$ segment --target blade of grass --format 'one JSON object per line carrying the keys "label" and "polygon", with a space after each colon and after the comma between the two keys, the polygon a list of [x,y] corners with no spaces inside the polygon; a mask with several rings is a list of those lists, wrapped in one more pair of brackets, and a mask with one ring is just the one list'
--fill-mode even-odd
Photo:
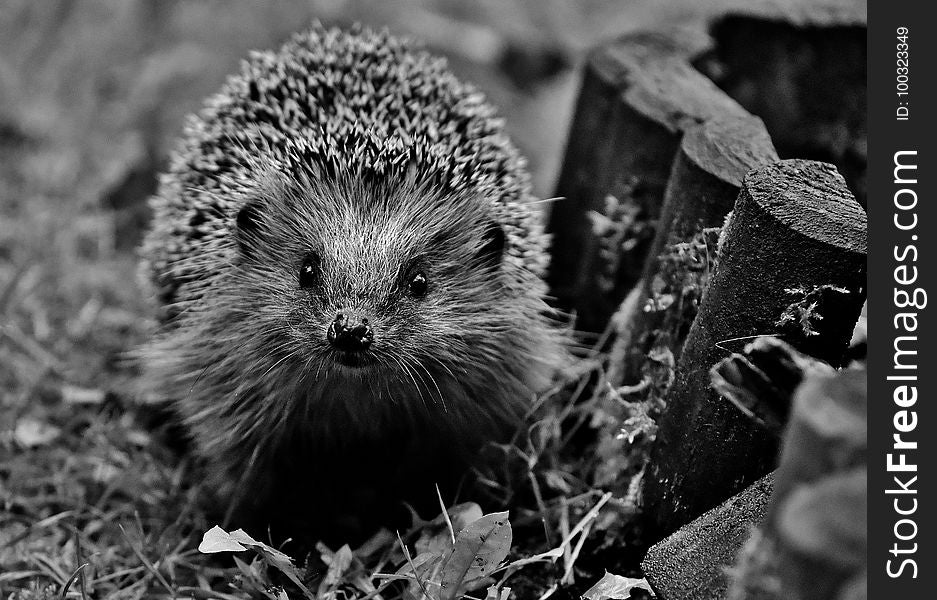
{"label": "blade of grass", "polygon": [[[450,534],[450,538],[453,545],[455,545],[456,538],[453,526],[439,488],[438,484],[435,484],[437,495],[442,513]],[[400,539],[399,532],[398,533],[398,539]]]}
{"label": "blade of grass", "polygon": [[[71,585],[78,579],[81,574],[82,570],[90,564],[88,563],[84,563],[77,568],[61,588],[59,594],[59,598],[64,599],[67,592]],[[82,597],[85,598],[85,594],[82,589]]]}
{"label": "blade of grass", "polygon": [[148,570],[172,596],[175,596],[175,591],[165,578],[131,541],[122,524],[117,524],[122,534],[131,550]]}

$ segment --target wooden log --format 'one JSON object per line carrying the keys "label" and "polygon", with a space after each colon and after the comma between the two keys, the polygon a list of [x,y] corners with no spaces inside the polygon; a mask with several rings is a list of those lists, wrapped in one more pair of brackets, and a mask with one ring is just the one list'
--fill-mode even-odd
{"label": "wooden log", "polygon": [[[718,117],[690,129],[684,134],[669,177],[657,230],[643,273],[641,296],[629,322],[619,324],[611,355],[609,380],[613,385],[634,384],[642,378],[641,367],[647,356],[658,344],[667,349],[678,359],[686,333],[696,314],[697,303],[706,283],[707,264],[699,272],[701,277],[693,278],[693,266],[668,263],[668,269],[662,271],[659,258],[664,249],[689,243],[706,228],[721,227],[734,204],[741,187],[743,177],[751,170],[779,160],[762,121],[754,116],[739,117]],[[655,295],[667,294],[680,297],[667,304],[653,301]],[[691,278],[696,285],[686,285]]]}
{"label": "wooden log", "polygon": [[744,176],[751,170],[778,161],[778,156],[761,119],[748,115],[742,117],[722,117],[711,120],[686,132],[670,178],[664,208],[659,246],[685,241],[702,228],[722,225],[725,216],[731,211],[741,187]]}
{"label": "wooden log", "polygon": [[858,585],[864,588],[867,566],[867,375],[865,370],[850,369],[836,374],[814,374],[798,389],[779,467],[775,475],[775,489],[763,524],[747,543],[739,558],[729,596],[733,600],[821,600],[847,597],[843,590]]}
{"label": "wooden log", "polygon": [[773,485],[773,477],[768,475],[717,507],[709,511],[650,548],[641,565],[646,577],[660,600],[724,600],[730,583],[727,568],[735,564],[737,556],[753,530],[765,517]]}
{"label": "wooden log", "polygon": [[702,54],[694,63],[732,97],[749,111],[763,119],[782,157],[821,160],[836,165],[860,204],[865,206],[865,178],[867,159],[867,60],[865,16],[863,7],[848,7],[842,11],[827,12],[818,6],[785,11],[782,3],[776,3],[779,9],[775,15],[732,14],[715,21],[711,30],[715,42],[711,50]]}
{"label": "wooden log", "polygon": [[[548,229],[553,235],[552,262],[548,281],[560,307],[577,313],[576,327],[583,331],[602,331],[609,317],[640,276],[653,234],[653,225],[660,213],[664,189],[683,130],[715,117],[725,115],[745,116],[744,110],[689,64],[689,58],[701,52],[709,42],[705,34],[688,35],[685,31],[680,34],[645,33],[628,36],[594,50],[588,61],[556,193],[564,199],[553,204]],[[628,219],[625,243],[609,249],[611,260],[602,260],[602,241],[594,232],[589,213],[602,211],[610,195]]]}
{"label": "wooden log", "polygon": [[842,359],[865,297],[866,215],[846,188],[844,180],[830,164],[787,159],[749,173],[722,236],[716,269],[678,364],[645,475],[643,501],[651,533],[662,538],[774,468],[778,442],[710,388],[709,369],[754,336],[776,334],[801,351],[837,366]]}

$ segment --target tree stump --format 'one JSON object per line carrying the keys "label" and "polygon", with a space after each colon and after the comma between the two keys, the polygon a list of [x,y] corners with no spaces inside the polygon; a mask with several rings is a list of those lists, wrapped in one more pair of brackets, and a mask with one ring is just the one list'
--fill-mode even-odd
{"label": "tree stump", "polygon": [[[694,36],[683,31],[678,34],[646,33],[628,36],[597,49],[589,56],[556,194],[564,199],[552,204],[548,230],[553,236],[552,262],[548,281],[560,307],[577,313],[576,327],[583,331],[601,331],[624,296],[639,279],[653,235],[654,224],[660,214],[664,190],[683,130],[718,116],[746,116],[744,110],[689,64],[688,58],[700,53],[710,41],[701,31]],[[608,196],[614,198],[615,221],[626,222],[612,248],[602,248],[602,241],[593,229],[590,213],[603,213]],[[603,263],[603,250],[609,254]]]}
{"label": "tree stump", "polygon": [[717,266],[687,339],[670,388],[644,480],[643,500],[652,537],[664,537],[772,470],[776,462],[777,440],[754,424],[710,387],[710,368],[755,336],[776,334],[802,352],[838,366],[843,357],[865,298],[866,214],[846,188],[844,180],[830,164],[787,159],[749,173],[723,233]]}
{"label": "tree stump", "polygon": [[851,597],[844,590],[865,589],[867,562],[867,386],[865,370],[850,369],[837,374],[814,374],[808,378],[795,395],[792,417],[785,438],[780,465],[775,475],[775,488],[763,525],[752,536],[741,553],[729,598],[733,600],[821,600]]}
{"label": "tree stump", "polygon": [[[641,367],[649,352],[658,345],[668,349],[677,360],[686,334],[696,314],[697,302],[706,284],[708,265],[703,265],[701,281],[694,280],[692,265],[669,264],[663,270],[660,253],[679,244],[689,244],[706,228],[721,227],[734,204],[741,187],[743,178],[750,170],[779,160],[762,122],[756,116],[741,117],[719,117],[688,130],[684,135],[669,178],[655,238],[645,265],[641,295],[628,323],[620,323],[610,362],[610,381],[612,385],[635,384],[641,379]],[[652,300],[664,292],[673,300],[667,305]]]}

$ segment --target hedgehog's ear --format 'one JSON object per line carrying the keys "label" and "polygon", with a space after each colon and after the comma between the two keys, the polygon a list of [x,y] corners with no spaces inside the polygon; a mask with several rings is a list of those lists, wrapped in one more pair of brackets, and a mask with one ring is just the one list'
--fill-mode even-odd
{"label": "hedgehog's ear", "polygon": [[485,265],[495,268],[500,267],[506,244],[506,236],[504,230],[501,225],[493,221],[488,221],[485,226],[481,249],[478,254],[479,257]]}
{"label": "hedgehog's ear", "polygon": [[241,254],[246,257],[251,256],[262,233],[262,216],[261,212],[262,204],[259,200],[250,200],[239,209],[235,221],[235,227],[234,236]]}

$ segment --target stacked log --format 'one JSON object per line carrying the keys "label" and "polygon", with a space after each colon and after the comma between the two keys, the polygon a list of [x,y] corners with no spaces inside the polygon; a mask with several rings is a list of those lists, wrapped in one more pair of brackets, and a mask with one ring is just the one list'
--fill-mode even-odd
{"label": "stacked log", "polygon": [[[689,64],[689,58],[700,53],[710,41],[707,37],[657,33],[630,35],[596,50],[588,60],[556,194],[564,199],[553,204],[548,229],[553,235],[553,259],[548,280],[560,306],[575,313],[577,330],[600,332],[622,299],[640,278],[663,203],[664,191],[683,131],[717,117],[747,117],[746,111]],[[603,247],[601,236],[595,233],[590,213],[609,213],[608,204],[615,206],[617,221],[628,221],[613,247]]]}
{"label": "stacked log", "polygon": [[715,364],[756,336],[778,334],[794,347],[837,367],[843,358],[865,298],[866,216],[835,169],[829,164],[788,159],[753,171],[746,177],[731,217],[724,229],[716,268],[676,369],[676,378],[666,397],[666,407],[645,476],[644,504],[650,527],[660,537],[666,536],[774,469],[778,443],[710,387],[709,371]]}
{"label": "stacked log", "polygon": [[[747,117],[718,117],[690,129],[684,134],[669,177],[657,232],[645,265],[639,296],[633,310],[619,315],[616,340],[611,353],[609,379],[612,385],[635,385],[642,377],[641,368],[649,353],[662,347],[678,360],[686,334],[696,315],[697,306],[716,258],[702,239],[702,253],[693,246],[694,240],[708,229],[721,227],[734,204],[741,187],[743,178],[750,170],[779,160],[770,138],[759,118]],[[666,251],[675,259],[668,261],[661,255]]]}

